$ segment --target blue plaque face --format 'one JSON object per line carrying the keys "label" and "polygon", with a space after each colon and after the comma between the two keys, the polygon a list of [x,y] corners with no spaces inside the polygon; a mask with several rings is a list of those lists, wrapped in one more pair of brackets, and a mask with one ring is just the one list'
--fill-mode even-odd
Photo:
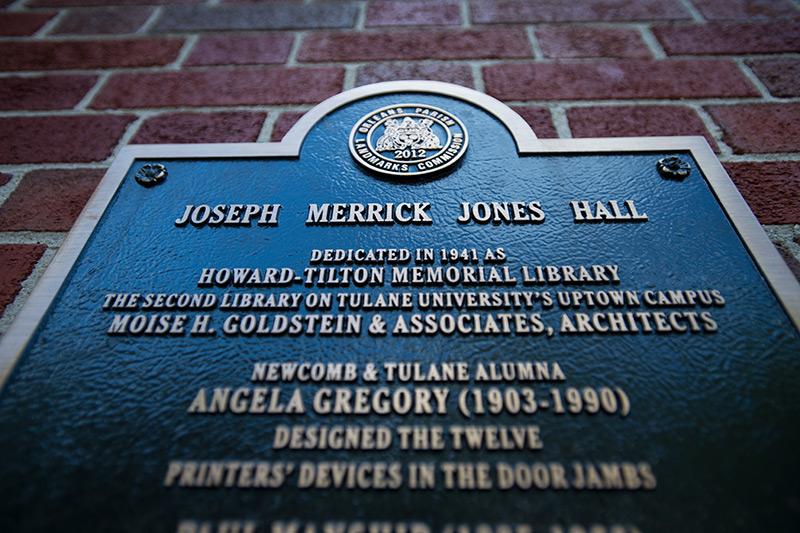
{"label": "blue plaque face", "polygon": [[132,531],[316,533],[474,533],[692,531],[794,531],[800,519],[800,387],[799,288],[702,138],[539,140],[513,111],[486,95],[441,83],[397,82],[354,89],[321,104],[302,119],[281,143],[130,147],[122,152],[0,346],[0,531]]}

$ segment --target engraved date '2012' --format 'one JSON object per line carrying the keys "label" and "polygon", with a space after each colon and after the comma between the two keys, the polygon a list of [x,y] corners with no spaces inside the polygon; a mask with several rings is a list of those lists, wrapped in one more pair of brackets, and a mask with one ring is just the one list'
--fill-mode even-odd
{"label": "engraved date '2012'", "polygon": [[405,149],[401,150],[395,150],[394,155],[396,159],[408,159],[425,157],[427,153],[426,149]]}

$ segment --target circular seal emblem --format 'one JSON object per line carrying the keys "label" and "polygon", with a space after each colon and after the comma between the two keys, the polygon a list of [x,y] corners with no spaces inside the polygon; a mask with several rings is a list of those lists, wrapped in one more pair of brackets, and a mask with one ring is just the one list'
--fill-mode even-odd
{"label": "circular seal emblem", "polygon": [[351,154],[359,164],[373,171],[394,176],[410,177],[435,173],[452,166],[465,154],[468,144],[468,133],[462,122],[452,114],[439,108],[423,104],[399,104],[378,109],[362,117],[352,129],[349,140]]}

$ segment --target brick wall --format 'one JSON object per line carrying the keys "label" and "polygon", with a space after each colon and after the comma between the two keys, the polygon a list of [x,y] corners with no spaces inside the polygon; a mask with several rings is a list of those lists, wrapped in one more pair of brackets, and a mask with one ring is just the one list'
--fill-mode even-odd
{"label": "brick wall", "polygon": [[704,135],[717,152],[745,198],[797,275],[800,271],[800,4],[795,0],[436,0],[418,1],[364,0],[262,1],[230,0],[0,0],[0,314],[0,333],[6,329],[120,147],[129,143],[236,142],[278,140],[302,113],[329,96],[358,85],[393,79],[436,79],[479,89],[511,104],[528,120],[540,137],[574,137],[656,135]]}

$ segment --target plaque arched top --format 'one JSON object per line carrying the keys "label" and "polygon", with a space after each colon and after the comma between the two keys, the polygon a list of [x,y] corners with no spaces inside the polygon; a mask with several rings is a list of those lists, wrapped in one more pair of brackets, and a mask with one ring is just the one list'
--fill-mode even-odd
{"label": "plaque arched top", "polygon": [[465,101],[483,109],[499,120],[509,131],[520,153],[530,151],[537,147],[537,137],[528,123],[518,114],[505,104],[493,97],[481,92],[461,86],[444,82],[417,80],[407,80],[376,83],[351,89],[330,97],[307,112],[286,134],[280,144],[287,155],[299,155],[304,139],[315,124],[327,115],[339,108],[353,102],[369,97],[388,94],[416,92],[451,97]]}

